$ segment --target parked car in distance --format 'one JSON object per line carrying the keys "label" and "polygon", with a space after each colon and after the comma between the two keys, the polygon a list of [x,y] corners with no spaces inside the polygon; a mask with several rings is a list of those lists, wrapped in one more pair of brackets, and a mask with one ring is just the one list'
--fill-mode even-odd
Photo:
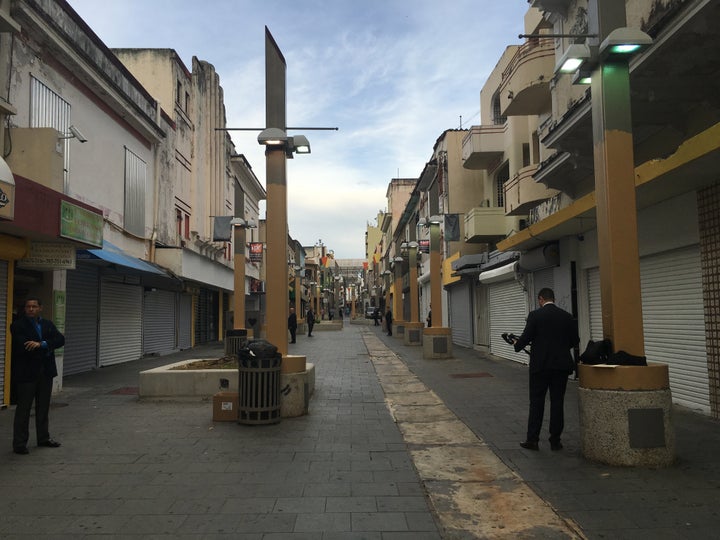
{"label": "parked car in distance", "polygon": [[[374,313],[376,308],[372,306],[366,308],[365,313],[365,318],[368,319],[373,319],[374,317]],[[381,313],[378,314],[381,316]]]}

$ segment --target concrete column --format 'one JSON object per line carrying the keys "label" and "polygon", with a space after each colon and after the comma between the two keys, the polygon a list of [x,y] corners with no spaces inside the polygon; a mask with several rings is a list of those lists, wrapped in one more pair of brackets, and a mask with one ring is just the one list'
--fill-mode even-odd
{"label": "concrete column", "polygon": [[404,339],[404,345],[421,345],[424,324],[419,320],[419,294],[417,264],[417,251],[416,242],[412,242],[408,250],[409,266],[409,283],[410,305],[410,320],[406,325]]}

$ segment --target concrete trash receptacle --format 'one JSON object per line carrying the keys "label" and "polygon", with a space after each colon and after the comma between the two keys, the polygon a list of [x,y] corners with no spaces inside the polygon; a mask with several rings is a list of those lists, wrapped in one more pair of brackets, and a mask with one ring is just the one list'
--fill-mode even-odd
{"label": "concrete trash receptacle", "polygon": [[265,340],[260,339],[248,341],[245,347],[238,351],[239,384],[238,423],[243,424],[271,424],[280,422],[281,418],[280,399],[280,378],[282,358],[276,347]]}

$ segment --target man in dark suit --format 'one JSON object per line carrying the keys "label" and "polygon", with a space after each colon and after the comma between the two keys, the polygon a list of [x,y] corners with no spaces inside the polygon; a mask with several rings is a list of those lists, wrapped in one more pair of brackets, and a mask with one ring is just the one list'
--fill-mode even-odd
{"label": "man in dark suit", "polygon": [[306,321],[308,328],[308,337],[312,337],[312,332],[315,322],[315,315],[311,307],[309,307],[306,314]]}
{"label": "man in dark suit", "polygon": [[14,418],[13,441],[13,451],[18,454],[28,454],[29,422],[33,401],[35,402],[35,421],[37,442],[38,446],[51,447],[59,447],[60,443],[49,437],[49,409],[53,380],[57,373],[54,350],[63,346],[65,341],[64,337],[51,321],[41,318],[42,306],[41,301],[35,297],[30,297],[24,303],[24,315],[11,325],[12,345],[12,378],[14,385],[17,404]]}
{"label": "man in dark suit", "polygon": [[291,337],[290,343],[296,343],[297,320],[297,316],[295,312],[295,309],[291,307],[290,312],[288,319],[288,327]]}
{"label": "man in dark suit", "polygon": [[519,352],[530,343],[531,347],[529,369],[529,391],[530,405],[526,440],[520,443],[521,447],[537,451],[544,413],[545,397],[549,389],[550,397],[550,442],[552,450],[562,450],[561,436],[564,425],[564,397],[567,385],[568,375],[573,372],[574,363],[570,350],[578,345],[579,340],[576,322],[571,315],[554,304],[554,292],[548,288],[542,288],[538,295],[539,308],[529,314],[523,334],[514,342],[515,351]]}

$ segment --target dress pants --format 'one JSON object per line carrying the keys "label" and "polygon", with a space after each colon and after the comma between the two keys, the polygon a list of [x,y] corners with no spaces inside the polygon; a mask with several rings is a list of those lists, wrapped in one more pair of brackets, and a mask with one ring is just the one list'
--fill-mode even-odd
{"label": "dress pants", "polygon": [[44,443],[50,439],[49,430],[49,408],[53,383],[53,378],[41,377],[37,381],[15,383],[17,402],[14,419],[13,440],[13,448],[17,449],[27,447],[29,436],[29,423],[33,400],[35,403],[35,419],[36,435],[38,444]]}
{"label": "dress pants", "polygon": [[530,405],[526,440],[530,442],[538,442],[542,426],[546,394],[549,389],[550,397],[550,441],[559,443],[564,426],[564,397],[567,385],[568,372],[564,370],[544,370],[529,375],[529,391]]}
{"label": "dress pants", "polygon": [[289,330],[291,337],[291,343],[295,343],[296,341],[296,328],[289,328]]}

